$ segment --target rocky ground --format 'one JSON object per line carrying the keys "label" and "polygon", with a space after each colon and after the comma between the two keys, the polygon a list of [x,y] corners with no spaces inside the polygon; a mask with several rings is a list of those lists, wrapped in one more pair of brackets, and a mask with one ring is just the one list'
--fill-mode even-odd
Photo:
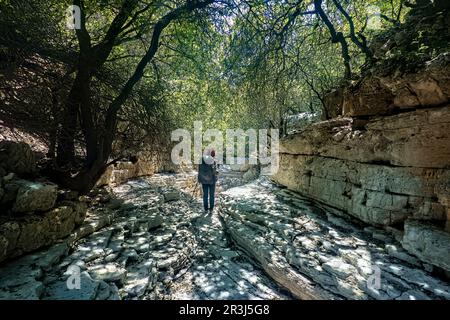
{"label": "rocky ground", "polygon": [[[82,227],[67,239],[56,245],[11,262],[0,269],[0,299],[90,299],[103,300],[136,299],[288,299],[296,298],[369,299],[450,299],[450,286],[432,274],[432,267],[421,263],[400,249],[391,235],[372,228],[363,229],[355,224],[329,214],[293,193],[277,187],[265,179],[247,185],[229,189],[242,183],[242,173],[223,172],[218,209],[211,215],[203,213],[198,191],[193,174],[160,175],[134,180],[113,188],[110,193],[101,192],[91,195],[92,206]],[[374,265],[381,270],[381,288],[367,288],[368,279],[374,272]]]}

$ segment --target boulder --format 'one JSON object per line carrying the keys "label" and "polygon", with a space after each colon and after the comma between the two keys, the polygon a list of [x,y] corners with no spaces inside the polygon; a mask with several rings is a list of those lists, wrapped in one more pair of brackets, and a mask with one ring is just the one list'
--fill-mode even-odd
{"label": "boulder", "polygon": [[0,224],[0,262],[7,259],[17,257],[23,254],[54,243],[58,240],[70,235],[73,230],[84,221],[87,209],[84,203],[73,201],[66,201],[59,204],[59,206],[47,212],[37,215],[29,215],[10,221],[6,221]]}
{"label": "boulder", "polygon": [[20,184],[15,202],[12,208],[13,212],[33,212],[37,211],[41,212],[46,211],[52,208],[55,204],[57,197],[57,186],[49,183],[33,182],[22,180]]}
{"label": "boulder", "polygon": [[5,141],[0,141],[0,166],[3,170],[3,171],[16,173],[20,175],[32,174],[36,172],[36,162],[35,155],[29,145],[23,142],[18,142],[3,140]]}
{"label": "boulder", "polygon": [[450,233],[447,232],[435,226],[415,220],[407,220],[405,224],[405,231],[402,243],[403,247],[412,254],[416,256],[421,260],[429,263],[450,272]]}
{"label": "boulder", "polygon": [[164,201],[166,202],[179,200],[180,198],[180,193],[176,191],[169,191],[165,193],[164,194]]}
{"label": "boulder", "polygon": [[17,193],[23,181],[19,179],[16,178],[15,174],[11,173],[4,177],[3,178],[3,186],[4,184],[3,191],[4,189],[3,198],[1,199],[1,204],[11,203],[12,202],[16,199]]}
{"label": "boulder", "polygon": [[89,269],[89,273],[93,276],[91,277],[96,280],[100,280],[108,282],[117,282],[122,283],[125,278],[127,274],[127,270],[113,263],[109,263],[102,265],[96,265]]}

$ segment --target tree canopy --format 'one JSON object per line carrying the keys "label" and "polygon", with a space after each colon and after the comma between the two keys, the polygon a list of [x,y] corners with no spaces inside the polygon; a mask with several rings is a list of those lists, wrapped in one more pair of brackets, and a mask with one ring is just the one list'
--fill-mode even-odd
{"label": "tree canopy", "polygon": [[[425,1],[383,0],[174,0],[77,0],[71,1],[49,0],[3,0],[0,5],[0,40],[2,100],[0,115],[4,124],[20,127],[41,137],[49,146],[48,158],[52,169],[63,183],[76,190],[89,189],[110,163],[127,155],[129,150],[141,148],[143,144],[156,146],[164,143],[170,130],[181,127],[190,128],[195,120],[202,120],[205,128],[280,128],[284,133],[287,116],[303,112],[312,113],[317,120],[330,117],[324,107],[324,94],[343,81],[353,81],[358,74],[374,66],[379,58],[373,48],[378,36],[388,29],[402,23],[407,12]],[[67,29],[67,10],[73,5],[80,7],[80,29]]]}

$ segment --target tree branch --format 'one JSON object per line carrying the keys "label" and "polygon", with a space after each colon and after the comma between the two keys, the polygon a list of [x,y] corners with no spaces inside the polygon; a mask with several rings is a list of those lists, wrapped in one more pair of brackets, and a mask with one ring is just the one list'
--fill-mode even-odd
{"label": "tree branch", "polygon": [[353,20],[350,16],[344,9],[338,0],[333,0],[333,2],[338,9],[340,11],[347,21],[349,25],[350,33],[350,38],[355,45],[365,54],[367,59],[372,62],[374,56],[372,51],[368,48],[366,41],[366,39],[362,34],[360,35],[361,39],[361,42],[356,35]]}
{"label": "tree branch", "polygon": [[342,52],[342,56],[344,61],[345,71],[345,79],[351,79],[352,74],[351,69],[350,61],[351,59],[349,53],[349,48],[344,36],[341,32],[337,32],[332,23],[324,11],[322,7],[322,0],[314,0],[315,11],[316,11],[318,15],[327,27],[330,33],[333,43],[340,43]]}
{"label": "tree branch", "polygon": [[138,64],[132,76],[128,80],[117,97],[113,101],[108,108],[105,121],[105,132],[109,137],[110,141],[106,141],[103,146],[104,149],[102,150],[104,154],[109,154],[113,137],[116,125],[117,113],[130,95],[136,83],[143,77],[146,66],[151,62],[157,51],[159,46],[159,40],[162,32],[171,22],[180,18],[185,14],[194,11],[194,10],[203,8],[214,2],[214,0],[204,0],[206,1],[192,0],[194,1],[189,1],[184,5],[177,8],[171,11],[161,18],[155,25],[153,32],[149,49]]}

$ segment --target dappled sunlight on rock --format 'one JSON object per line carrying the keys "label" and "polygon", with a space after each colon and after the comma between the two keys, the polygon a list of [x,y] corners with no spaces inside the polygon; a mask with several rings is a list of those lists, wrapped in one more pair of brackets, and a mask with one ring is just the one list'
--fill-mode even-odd
{"label": "dappled sunlight on rock", "polygon": [[[96,205],[84,225],[73,235],[70,253],[67,246],[28,256],[15,264],[17,270],[40,272],[39,277],[31,276],[28,280],[14,285],[14,292],[2,291],[4,295],[30,296],[42,299],[55,299],[62,297],[69,299],[258,299],[382,299],[450,299],[450,287],[430,272],[429,267],[403,250],[393,235],[373,227],[364,228],[357,223],[335,215],[288,190],[279,188],[264,177],[250,184],[222,191],[218,199],[218,207],[211,215],[204,212],[199,198],[195,197],[190,180],[174,175],[156,175],[149,178],[141,178],[113,188],[114,197],[107,202]],[[68,268],[80,268],[87,288],[78,295],[65,289],[65,281],[70,275]],[[380,287],[367,285],[376,272],[377,267],[380,273]],[[99,220],[106,211],[112,214],[108,219]],[[116,200],[118,205],[110,206]]]}
{"label": "dappled sunlight on rock", "polygon": [[[420,262],[403,250],[393,235],[375,227],[364,228],[358,223],[339,217],[315,205],[293,192],[275,186],[263,179],[251,184],[233,189],[223,193],[221,212],[226,227],[234,242],[248,254],[257,260],[271,277],[295,296],[302,299],[425,299],[449,299],[450,286],[427,271],[428,266]],[[374,288],[370,284],[377,270],[380,270],[380,286]]]}
{"label": "dappled sunlight on rock", "polygon": [[[112,217],[101,224],[88,219],[97,218],[95,214],[89,213],[85,226],[92,226],[79,239],[75,238],[70,252],[56,250],[54,258],[46,263],[46,272],[38,279],[32,278],[15,291],[24,297],[30,285],[35,286],[34,297],[46,299],[95,299],[99,300],[134,299],[285,299],[291,297],[283,292],[238,249],[232,244],[224,230],[221,219],[217,213],[205,214],[195,191],[195,175],[190,174],[170,175],[159,174],[151,177],[134,180],[112,188],[112,194],[108,195],[94,191],[91,196],[99,199],[91,209],[101,214],[108,212],[113,213]],[[78,293],[66,289],[66,280],[71,274],[67,268],[79,268],[83,273],[82,280],[85,290]],[[30,263],[44,265],[45,251],[35,259],[22,262],[22,269],[30,267]],[[226,188],[229,184],[224,180],[220,188]],[[232,182],[237,184],[235,175],[231,175]]]}

